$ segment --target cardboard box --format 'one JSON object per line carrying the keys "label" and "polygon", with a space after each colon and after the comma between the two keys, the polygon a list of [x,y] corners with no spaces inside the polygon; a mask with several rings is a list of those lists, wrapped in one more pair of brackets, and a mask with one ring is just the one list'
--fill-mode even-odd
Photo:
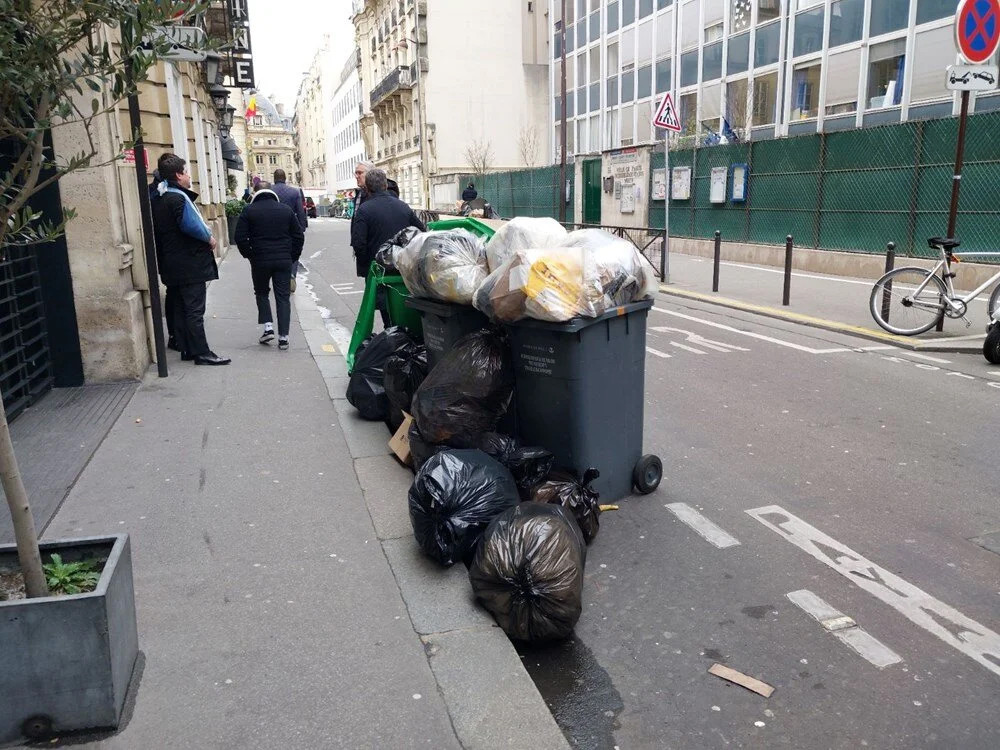
{"label": "cardboard box", "polygon": [[404,465],[412,467],[412,459],[410,451],[408,435],[413,419],[409,414],[403,412],[404,419],[399,429],[390,440],[388,444],[390,449],[393,453]]}

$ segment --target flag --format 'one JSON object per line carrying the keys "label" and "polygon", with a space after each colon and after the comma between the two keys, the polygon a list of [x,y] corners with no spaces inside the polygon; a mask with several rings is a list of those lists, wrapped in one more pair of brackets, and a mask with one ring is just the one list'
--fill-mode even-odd
{"label": "flag", "polygon": [[732,128],[727,118],[723,118],[723,131],[722,135],[732,143],[739,143],[739,137],[736,132]]}
{"label": "flag", "polygon": [[251,95],[248,106],[245,113],[245,118],[249,119],[256,115],[257,111],[257,98],[255,94]]}

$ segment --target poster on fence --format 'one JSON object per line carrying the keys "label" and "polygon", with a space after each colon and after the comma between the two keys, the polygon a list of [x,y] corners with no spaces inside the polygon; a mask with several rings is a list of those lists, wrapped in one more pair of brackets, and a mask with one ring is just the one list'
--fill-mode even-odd
{"label": "poster on fence", "polygon": [[747,179],[749,168],[747,164],[734,164],[732,167],[732,184],[731,201],[734,203],[742,203],[746,202],[747,188]]}
{"label": "poster on fence", "polygon": [[726,166],[712,168],[710,178],[710,202],[714,204],[724,204],[726,200],[728,169]]}
{"label": "poster on fence", "polygon": [[657,201],[661,201],[666,199],[666,169],[654,169],[652,172],[652,188],[651,199]]}
{"label": "poster on fence", "polygon": [[673,200],[686,200],[690,199],[691,187],[691,167],[675,167],[672,169],[671,190],[671,196]]}

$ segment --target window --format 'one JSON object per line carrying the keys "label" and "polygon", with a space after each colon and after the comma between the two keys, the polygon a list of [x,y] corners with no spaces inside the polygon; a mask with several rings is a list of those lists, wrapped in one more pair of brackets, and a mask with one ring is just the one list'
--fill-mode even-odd
{"label": "window", "polygon": [[652,108],[653,104],[650,100],[636,105],[637,119],[636,142],[641,143],[648,143],[653,141],[653,130],[652,123],[653,113]]}
{"label": "window", "polygon": [[748,114],[748,79],[745,78],[729,82],[726,91],[726,119],[732,129],[737,130],[743,129],[747,122]]}
{"label": "window", "polygon": [[585,86],[577,87],[576,94],[577,115],[582,116],[588,112],[587,103],[587,89]]}
{"label": "window", "polygon": [[754,67],[760,67],[777,62],[779,58],[780,23],[776,22],[758,28],[756,35],[754,59]]}
{"label": "window", "polygon": [[702,81],[709,81],[721,78],[722,72],[723,41],[719,41],[709,45],[705,46],[703,50],[703,68]]}
{"label": "window", "polygon": [[255,115],[253,118],[253,125],[258,126],[262,126],[263,124],[263,117],[259,115]]}
{"label": "window", "polygon": [[824,8],[820,7],[815,9],[800,13],[795,18],[794,45],[793,55],[796,57],[818,51],[822,49],[823,43]]}
{"label": "window", "polygon": [[758,0],[758,24],[767,22],[781,17],[781,0]]}
{"label": "window", "polygon": [[648,21],[638,26],[637,32],[638,44],[638,63],[643,64],[653,61],[653,21]]}
{"label": "window", "polygon": [[590,141],[590,152],[596,152],[600,151],[600,132],[599,115],[591,116],[589,129]]}
{"label": "window", "polygon": [[623,33],[621,37],[621,60],[623,69],[635,65],[635,29],[633,28]]}
{"label": "window", "polygon": [[870,36],[874,37],[889,32],[905,28],[908,23],[910,0],[878,0],[880,1],[871,5]]}
{"label": "window", "polygon": [[622,10],[621,26],[624,27],[635,22],[635,9],[636,0],[621,0],[621,12]]}
{"label": "window", "polygon": [[590,50],[589,57],[589,82],[594,83],[600,80],[600,47],[595,47]]}
{"label": "window", "polygon": [[269,158],[269,164],[273,166],[278,164],[277,156],[275,155],[270,155]]}
{"label": "window", "polygon": [[747,32],[735,37],[731,37],[728,43],[729,47],[728,52],[727,71],[727,75],[731,75],[746,72],[749,66],[749,44],[750,34]]}
{"label": "window", "polygon": [[634,71],[628,71],[630,72],[623,73],[621,79],[621,101],[624,103],[633,101],[635,97],[635,92],[634,88],[635,82],[635,75]]}
{"label": "window", "polygon": [[668,7],[672,4],[673,0],[657,0],[656,5],[658,9],[663,9]]}
{"label": "window", "polygon": [[901,39],[872,46],[870,50],[869,63],[868,96],[868,108],[873,109],[897,105],[901,103],[905,62],[905,40]]}
{"label": "window", "polygon": [[609,76],[616,75],[620,71],[619,62],[619,51],[617,43],[609,43],[606,49],[607,69],[607,73]]}
{"label": "window", "polygon": [[587,26],[585,17],[581,19],[576,26],[577,33],[576,36],[576,44],[577,48],[581,48],[587,44]]}
{"label": "window", "polygon": [[730,7],[730,33],[734,34],[750,28],[751,22],[752,4],[752,0],[732,0]]}
{"label": "window", "polygon": [[862,33],[864,9],[865,4],[864,0],[836,0],[831,4],[830,37],[829,46],[832,47],[853,42],[860,40]]}
{"label": "window", "polygon": [[681,12],[680,47],[683,51],[699,44],[702,30],[700,26],[699,9],[699,0],[686,0],[681,7]]}
{"label": "window", "polygon": [[568,53],[573,51],[575,47],[574,41],[575,35],[574,29],[571,25],[567,26],[565,39],[566,45],[566,52]]}
{"label": "window", "polygon": [[775,122],[778,74],[774,72],[754,78],[752,97],[753,101],[752,122],[753,126],[771,125]]}
{"label": "window", "polygon": [[954,14],[956,10],[956,4],[955,0],[917,0],[917,24],[921,24],[930,21],[950,16]]}
{"label": "window", "polygon": [[606,82],[606,90],[607,106],[616,106],[618,103],[618,86],[619,80],[617,76],[610,76]]}
{"label": "window", "polygon": [[820,62],[796,66],[793,77],[791,117],[792,121],[816,117],[818,113],[821,66]]}
{"label": "window", "polygon": [[704,42],[707,44],[722,39],[723,35],[723,25],[722,22],[706,27],[704,33]]}
{"label": "window", "polygon": [[590,104],[589,111],[593,112],[600,109],[600,83],[594,83],[589,86]]}
{"label": "window", "polygon": [[561,31],[557,30],[554,35],[553,44],[553,59],[557,59],[561,58],[562,52],[562,47],[561,42],[562,38]]}
{"label": "window", "polygon": [[634,142],[634,107],[630,105],[621,109],[621,139],[622,145],[630,144]]}
{"label": "window", "polygon": [[717,83],[716,84],[705,86],[702,92],[701,99],[702,112],[701,115],[701,132],[719,134],[721,129],[720,127],[721,107],[721,84]]}
{"label": "window", "polygon": [[858,83],[860,76],[860,55],[854,51],[829,56],[826,72],[827,79],[826,86],[826,92],[825,115],[835,115],[857,112],[857,101]]}
{"label": "window", "polygon": [[637,99],[642,99],[652,95],[652,65],[646,65],[638,70],[637,79]]}
{"label": "window", "polygon": [[589,26],[589,41],[593,42],[599,39],[601,30],[600,23],[600,15],[598,11],[590,15]]}
{"label": "window", "polygon": [[680,86],[683,87],[698,84],[698,51],[694,50],[681,55]]}
{"label": "window", "polygon": [[682,133],[688,135],[692,135],[696,133],[697,115],[697,92],[680,96],[678,104],[680,112],[680,121],[683,129]]}
{"label": "window", "polygon": [[955,62],[955,52],[953,43],[954,35],[952,26],[916,33],[912,69],[911,98],[912,102],[951,98],[951,93],[944,88],[941,71]]}
{"label": "window", "polygon": [[255,157],[255,163],[258,165],[263,165],[264,163],[264,156],[261,154],[256,154]]}
{"label": "window", "polygon": [[644,18],[652,14],[654,9],[654,4],[653,0],[639,0],[639,18]]}
{"label": "window", "polygon": [[607,31],[609,34],[615,31],[619,28],[619,2],[613,2],[608,5],[607,12]]}
{"label": "window", "polygon": [[656,91],[661,93],[672,91],[671,58],[665,58],[657,62],[655,71]]}

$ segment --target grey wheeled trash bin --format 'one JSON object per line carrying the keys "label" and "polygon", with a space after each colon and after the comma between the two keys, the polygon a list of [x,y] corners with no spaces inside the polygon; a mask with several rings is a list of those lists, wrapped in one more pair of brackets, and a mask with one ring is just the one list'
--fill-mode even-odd
{"label": "grey wheeled trash bin", "polygon": [[655,491],[663,474],[660,458],[642,453],[643,431],[644,377],[647,316],[653,302],[649,300],[622,306],[597,318],[577,318],[563,324],[524,320],[509,325],[515,374],[515,395],[518,435],[526,445],[540,445],[554,453],[557,465],[573,469],[580,475],[590,467],[598,468],[601,476],[591,484],[607,503],[630,494],[634,486],[641,494]]}
{"label": "grey wheeled trash bin", "polygon": [[463,336],[486,327],[489,321],[485,315],[471,306],[413,297],[408,297],[405,301],[406,306],[419,311],[422,319],[424,342],[427,348],[428,364],[432,370],[437,363]]}

